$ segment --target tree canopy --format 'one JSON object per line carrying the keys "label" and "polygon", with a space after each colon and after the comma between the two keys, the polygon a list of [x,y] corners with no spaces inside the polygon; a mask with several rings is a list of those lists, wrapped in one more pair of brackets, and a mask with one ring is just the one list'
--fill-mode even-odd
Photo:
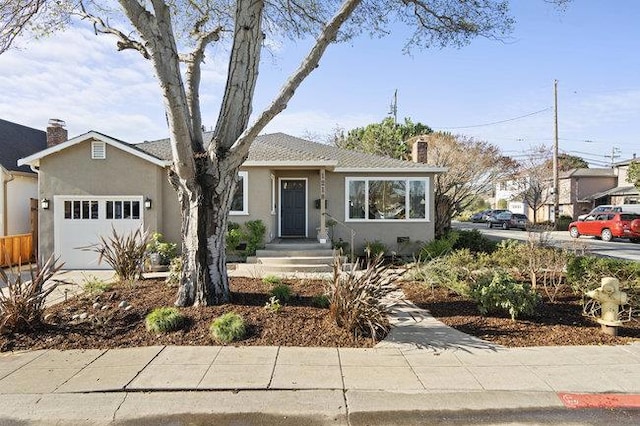
{"label": "tree canopy", "polygon": [[395,123],[394,118],[388,117],[380,122],[357,128],[348,131],[346,137],[342,131],[336,135],[334,142],[336,146],[347,149],[391,157],[393,158],[410,160],[411,156],[411,148],[406,142],[412,137],[432,133],[432,129],[425,125],[419,122],[415,123],[409,118],[405,118],[402,124]]}

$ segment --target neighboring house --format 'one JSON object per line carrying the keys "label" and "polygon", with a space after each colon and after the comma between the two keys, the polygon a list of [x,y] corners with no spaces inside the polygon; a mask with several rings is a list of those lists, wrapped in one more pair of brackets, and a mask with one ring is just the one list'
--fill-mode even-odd
{"label": "neighboring house", "polygon": [[624,204],[640,204],[640,191],[633,185],[626,181],[629,167],[632,161],[638,161],[635,156],[630,159],[613,164],[613,172],[616,176],[616,180],[614,184],[605,190],[592,194],[586,197],[585,201],[590,203],[590,205],[594,207],[598,205],[607,204],[617,205]]}
{"label": "neighboring house", "polygon": [[[367,241],[379,240],[395,251],[407,242],[428,241],[434,237],[433,178],[436,173],[445,172],[443,168],[350,151],[277,133],[258,137],[251,146],[249,156],[241,169],[230,220],[239,223],[260,218],[267,227],[267,242],[279,238],[309,238],[324,241],[330,236],[350,242],[352,229],[355,233],[355,246],[359,251]],[[171,163],[171,152],[168,140],[130,144],[97,132],[91,131],[22,159],[18,163],[38,169],[40,182],[38,198],[48,201],[48,209],[40,211],[40,252],[43,257],[56,252],[68,268],[101,268],[94,253],[77,249],[96,241],[97,235],[110,233],[112,225],[120,233],[140,227],[163,233],[168,241],[180,242],[181,217],[176,195],[167,179],[167,171]],[[329,217],[338,222],[331,231],[327,226]],[[204,138],[210,141],[212,134],[207,132]]]}
{"label": "neighboring house", "polygon": [[505,200],[507,203],[507,209],[514,213],[528,214],[529,209],[527,203],[523,201],[521,195],[526,185],[525,177],[521,180],[508,179],[499,181],[496,185],[495,190],[495,194],[493,206],[495,208],[499,208],[500,200]]}
{"label": "neighboring house", "polygon": [[37,174],[27,165],[17,166],[18,159],[31,155],[46,148],[47,144],[47,133],[42,131],[0,119],[0,236],[31,233],[30,213],[31,209],[31,199],[38,198],[38,185]]}
{"label": "neighboring house", "polygon": [[[560,173],[558,182],[559,190],[559,216],[568,216],[576,220],[579,215],[590,212],[594,206],[590,198],[594,194],[605,190],[614,186],[617,180],[616,174],[612,169],[606,168],[577,168]],[[553,220],[553,195],[550,193],[544,206],[539,211],[538,215],[540,221]],[[552,184],[550,181],[549,192],[552,188]]]}

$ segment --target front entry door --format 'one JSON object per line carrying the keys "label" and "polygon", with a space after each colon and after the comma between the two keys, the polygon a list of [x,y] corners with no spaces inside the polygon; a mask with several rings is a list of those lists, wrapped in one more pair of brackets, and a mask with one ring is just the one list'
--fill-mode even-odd
{"label": "front entry door", "polygon": [[280,228],[282,237],[306,237],[306,180],[281,180],[281,219]]}

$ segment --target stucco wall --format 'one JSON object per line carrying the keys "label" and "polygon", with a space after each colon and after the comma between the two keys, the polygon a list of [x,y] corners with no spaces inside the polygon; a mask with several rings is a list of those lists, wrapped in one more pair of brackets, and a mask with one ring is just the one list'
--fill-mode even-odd
{"label": "stucco wall", "polygon": [[54,209],[63,207],[54,204],[54,195],[139,195],[152,199],[154,203],[152,209],[143,211],[144,225],[147,229],[164,231],[162,227],[162,208],[163,188],[162,179],[166,180],[164,169],[110,145],[106,146],[106,160],[91,160],[91,141],[86,141],[43,158],[40,163],[40,185],[38,199],[46,198],[50,200],[50,209],[39,211],[39,223],[40,231],[39,248],[41,257],[47,257],[54,251]]}

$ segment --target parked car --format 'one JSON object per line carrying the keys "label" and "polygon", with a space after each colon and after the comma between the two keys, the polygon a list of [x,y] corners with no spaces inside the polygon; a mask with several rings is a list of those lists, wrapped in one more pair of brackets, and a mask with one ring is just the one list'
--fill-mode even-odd
{"label": "parked car", "polygon": [[474,223],[479,223],[484,222],[484,219],[485,215],[489,214],[492,210],[484,210],[480,212],[478,212],[470,216],[470,220]]}
{"label": "parked car", "polygon": [[492,210],[488,210],[486,214],[483,217],[483,221],[486,222],[487,222],[489,218],[498,214],[505,212],[509,212],[509,210],[501,209],[490,209]]}
{"label": "parked car", "polygon": [[577,216],[579,221],[584,220],[589,216],[592,215],[596,215],[599,213],[610,211],[615,211],[617,212],[622,211],[622,208],[616,206],[610,205],[601,205],[596,207],[588,213]]}
{"label": "parked car", "polygon": [[490,216],[487,220],[487,227],[492,228],[495,226],[502,227],[503,229],[518,228],[526,231],[528,224],[528,220],[527,216],[523,214],[513,213],[509,211],[503,211],[503,212]]}
{"label": "parked car", "polygon": [[614,237],[630,239],[633,243],[640,243],[640,214],[623,212],[603,212],[596,214],[587,216],[583,221],[576,221],[569,224],[569,233],[573,238],[577,238],[582,235],[599,237],[604,241],[611,241]]}

